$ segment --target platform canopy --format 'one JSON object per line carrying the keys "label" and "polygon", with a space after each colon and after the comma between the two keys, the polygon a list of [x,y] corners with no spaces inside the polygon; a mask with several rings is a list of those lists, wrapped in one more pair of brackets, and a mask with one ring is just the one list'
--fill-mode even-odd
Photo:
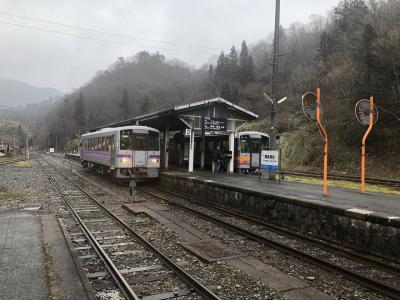
{"label": "platform canopy", "polygon": [[176,106],[152,113],[127,119],[95,128],[92,131],[107,127],[113,127],[126,126],[138,124],[155,128],[164,131],[169,127],[170,131],[184,130],[186,128],[198,130],[202,130],[202,117],[210,118],[225,119],[227,120],[227,131],[234,131],[238,127],[249,121],[258,119],[258,115],[251,112],[222,98],[218,97],[212,99]]}
{"label": "platform canopy", "polygon": [[[258,115],[228,101],[219,97],[212,99],[176,106],[152,113],[109,124],[99,127],[93,129],[93,131],[108,127],[115,127],[135,125],[143,125],[158,129],[163,133],[164,141],[163,153],[164,161],[164,167],[168,169],[169,144],[170,133],[179,131],[190,137],[189,138],[188,172],[193,172],[193,164],[195,143],[194,142],[195,136],[202,135],[201,154],[201,167],[204,168],[204,159],[206,135],[229,135],[229,150],[233,155],[234,149],[234,144],[235,132],[248,122],[258,119]],[[233,159],[231,159],[229,165],[229,171],[233,173]]]}

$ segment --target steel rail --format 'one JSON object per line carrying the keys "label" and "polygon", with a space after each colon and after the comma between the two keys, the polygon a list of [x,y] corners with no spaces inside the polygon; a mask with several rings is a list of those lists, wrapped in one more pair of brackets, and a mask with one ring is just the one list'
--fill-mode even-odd
{"label": "steel rail", "polygon": [[[167,193],[195,202],[197,205],[205,207],[210,207],[223,213],[226,214],[244,219],[250,222],[266,227],[270,230],[280,234],[289,235],[308,243],[313,243],[326,250],[335,252],[350,259],[356,260],[363,263],[367,263],[378,267],[387,272],[400,277],[400,269],[379,261],[385,259],[390,261],[394,264],[398,264],[400,263],[387,257],[378,256],[368,253],[363,254],[349,251],[327,243],[327,241],[322,240],[318,240],[315,238],[305,236],[295,232],[267,222],[256,219],[254,216],[250,216],[230,210],[227,210],[219,206],[208,203],[205,206],[205,203],[186,196],[175,193],[171,191],[160,189],[163,192]],[[74,163],[77,166],[82,167],[80,164]],[[359,252],[359,249],[352,249]]]}
{"label": "steel rail", "polygon": [[93,248],[102,260],[110,274],[124,295],[128,299],[138,300],[140,299],[136,294],[131,288],[129,284],[112,261],[112,260],[97,241],[90,231],[69,202],[60,190],[56,185],[53,179],[49,178],[49,180],[52,185],[66,204],[72,213],[74,217],[78,222],[83,230],[86,237],[89,241]]}
{"label": "steel rail", "polygon": [[148,241],[135,231],[127,224],[121,219],[110,211],[86,191],[74,182],[68,177],[55,167],[46,161],[53,168],[67,180],[78,189],[98,206],[113,219],[129,232],[129,234],[140,241],[142,245],[152,252],[160,259],[171,269],[172,269],[179,278],[194,290],[205,299],[220,300],[220,298],[216,295],[209,289],[188,273],[176,264]]}
{"label": "steel rail", "polygon": [[366,264],[373,265],[388,273],[400,277],[400,268],[394,266],[381,261],[382,259],[386,259],[390,261],[394,264],[399,265],[400,263],[390,259],[377,256],[373,256],[370,254],[364,254],[353,252],[361,250],[357,249],[353,249],[354,251],[347,250],[328,243],[324,240],[320,240],[316,238],[306,236],[280,226],[262,221],[252,216],[245,215],[245,214],[225,209],[214,204],[202,202],[186,196],[178,194],[174,192],[161,189],[161,191],[193,202],[197,205],[206,208],[211,208],[220,212],[226,215],[240,218],[257,225],[264,226],[269,230],[281,235],[285,235],[303,241],[301,242],[311,243],[322,249],[326,250],[353,260]]}
{"label": "steel rail", "polygon": [[205,214],[166,198],[151,192],[140,189],[139,191],[143,192],[163,200],[174,205],[178,206],[183,209],[197,215],[202,218],[215,223],[227,229],[237,233],[250,239],[256,241],[302,260],[332,272],[339,273],[351,281],[356,282],[370,289],[385,295],[394,299],[400,299],[400,290],[386,284],[356,273],[352,271],[326,261],[308,254],[302,251],[293,248],[281,243],[274,241],[254,232],[248,231],[238,226],[226,222],[214,217]]}
{"label": "steel rail", "polygon": [[[400,187],[400,181],[380,179],[378,178],[366,178],[365,181],[367,183],[381,185],[391,187]],[[300,171],[282,170],[281,174],[294,175],[305,177],[322,178],[323,178],[323,174],[321,173],[304,171]],[[360,182],[362,177],[344,175],[332,174],[328,174],[328,179],[337,180],[342,180],[354,182]],[[68,156],[63,158],[74,161],[79,161],[77,160]],[[76,165],[82,167],[81,165],[76,163]]]}

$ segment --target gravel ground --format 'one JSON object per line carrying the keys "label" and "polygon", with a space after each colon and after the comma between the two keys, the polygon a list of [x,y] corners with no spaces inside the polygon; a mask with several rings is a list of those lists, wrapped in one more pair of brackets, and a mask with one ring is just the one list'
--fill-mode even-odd
{"label": "gravel ground", "polygon": [[[179,245],[180,237],[146,215],[142,214],[135,215],[129,214],[121,208],[121,204],[130,201],[127,185],[115,185],[109,178],[86,170],[73,164],[71,169],[78,174],[85,177],[85,181],[77,175],[73,175],[65,169],[64,173],[71,177],[120,217],[178,264],[205,284],[214,287],[216,293],[224,299],[281,299],[279,294],[265,287],[262,283],[221,261],[214,263],[204,263]],[[171,206],[170,211],[173,215],[215,239],[241,252],[248,254],[293,276],[309,283],[318,289],[339,299],[385,299],[382,296],[368,291],[362,287],[334,274],[325,271],[251,241],[180,209]],[[33,160],[29,166],[23,163],[8,165],[0,167],[0,207],[27,208],[41,206],[34,212],[40,214],[54,214],[66,218],[70,217],[61,199],[50,184],[41,167]],[[113,289],[96,292],[99,299],[119,299],[119,292]],[[90,272],[104,268],[98,259],[88,261],[85,266]],[[72,234],[80,229],[70,220],[65,222]],[[51,158],[51,163],[62,170],[62,160]],[[103,238],[116,237],[113,232],[97,235]],[[109,252],[116,254],[129,248],[117,248]],[[89,250],[85,250],[78,255],[89,255],[94,254]],[[102,231],[105,227],[98,224],[98,229],[93,225],[94,230]],[[137,197],[149,200],[151,198],[138,193]],[[147,288],[138,284],[134,286],[141,290]],[[109,281],[106,277],[103,281],[93,283],[100,284]],[[171,287],[175,282],[167,282],[167,286]],[[110,239],[103,242],[109,243]],[[68,164],[68,170],[72,165]],[[175,291],[181,287],[177,286]]]}
{"label": "gravel ground", "polygon": [[[211,264],[203,262],[186,250],[179,244],[180,238],[162,225],[147,216],[142,214],[136,215],[130,214],[121,208],[120,204],[129,201],[129,197],[126,187],[117,186],[102,182],[103,178],[99,176],[90,177],[85,171],[85,178],[98,182],[95,186],[90,182],[74,177],[82,187],[93,195],[106,206],[113,209],[115,214],[124,219],[130,226],[144,237],[176,263],[181,266],[188,272],[193,275],[205,285],[215,288],[215,293],[223,299],[281,299],[281,296],[275,291],[269,289],[263,284],[252,277],[232,267],[228,266],[225,262],[221,261]],[[162,285],[153,283],[149,284],[132,284],[133,288],[142,291],[150,290],[162,292],[173,290],[178,291],[184,287],[177,285],[176,279],[164,281]],[[157,261],[142,258],[138,265],[146,265],[160,263]],[[104,229],[104,225],[100,224],[90,224],[91,230],[98,231]],[[122,250],[116,249],[106,250],[117,252]],[[120,263],[118,267],[122,268],[127,267]],[[129,283],[132,276],[126,275]],[[93,216],[99,216],[96,212]],[[98,188],[100,182],[101,189]],[[109,194],[113,195],[111,198]]]}
{"label": "gravel ground", "polygon": [[41,169],[36,160],[31,160],[29,164],[26,162],[21,162],[4,166],[0,166],[0,200],[0,207],[5,208],[16,208],[32,210],[34,213],[43,214],[53,214],[58,215],[59,211],[59,207],[61,202],[53,188],[50,185],[47,177],[43,176]]}
{"label": "gravel ground", "polygon": [[[185,222],[192,225],[201,231],[226,244],[243,252],[259,259],[265,263],[269,264],[295,277],[308,282],[313,286],[326,293],[334,296],[338,299],[385,299],[385,297],[370,291],[335,274],[330,273],[288,256],[282,254],[275,250],[267,248],[255,242],[247,240],[228,231],[213,224],[203,220],[182,210],[177,209],[174,207],[170,207],[175,216]],[[108,183],[104,187],[117,194],[120,187],[115,191],[115,186]],[[92,180],[98,180],[103,182],[104,178],[92,173]],[[232,223],[239,223],[235,225],[243,225],[242,222],[232,219]],[[118,193],[127,193],[126,187],[124,191]],[[76,172],[81,172],[78,167]],[[262,232],[264,235],[269,233]],[[296,245],[298,248],[302,245]],[[379,276],[378,272],[375,276]],[[148,199],[148,197],[142,196]]]}
{"label": "gravel ground", "polygon": [[256,258],[288,274],[305,281],[326,294],[332,295],[339,299],[385,299],[385,297],[368,291],[364,288],[345,279],[335,274],[328,272],[287,255],[285,255],[275,250],[259,244],[259,243],[246,239],[230,231],[218,226],[211,222],[200,219],[196,216],[188,214],[188,212],[172,207],[171,207],[171,212],[174,216],[191,225],[218,241],[220,241],[240,251]]}

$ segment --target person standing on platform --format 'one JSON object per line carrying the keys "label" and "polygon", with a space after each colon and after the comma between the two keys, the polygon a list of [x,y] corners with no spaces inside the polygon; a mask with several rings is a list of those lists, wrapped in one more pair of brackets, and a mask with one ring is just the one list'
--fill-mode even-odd
{"label": "person standing on platform", "polygon": [[212,161],[212,171],[213,173],[217,172],[217,174],[220,170],[222,161],[222,153],[220,149],[220,146],[215,147],[217,148],[213,148],[211,155]]}
{"label": "person standing on platform", "polygon": [[218,173],[220,171],[222,162],[222,154],[220,146],[216,146],[218,147],[214,148],[211,154],[212,162],[212,169],[213,173],[217,172]]}

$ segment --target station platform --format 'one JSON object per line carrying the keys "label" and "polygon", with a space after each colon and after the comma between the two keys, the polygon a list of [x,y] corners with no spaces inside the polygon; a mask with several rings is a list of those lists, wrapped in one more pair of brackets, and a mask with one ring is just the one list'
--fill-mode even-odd
{"label": "station platform", "polygon": [[26,211],[15,209],[0,209],[0,299],[88,299],[89,297],[81,281],[70,254],[57,220],[54,216],[41,216],[33,215]]}
{"label": "station platform", "polygon": [[233,174],[229,175],[222,173],[213,174],[208,171],[197,170],[191,174],[177,170],[162,171],[159,183],[162,188],[180,193],[198,200],[221,206],[257,219],[273,223],[302,233],[350,247],[367,253],[391,259],[400,262],[400,200],[400,196],[378,193],[362,193],[356,190],[333,187],[328,187],[329,196],[323,197],[322,192],[322,185],[283,181],[279,184],[265,179],[258,181],[258,176]]}
{"label": "station platform", "polygon": [[279,196],[302,201],[312,201],[324,205],[335,206],[340,209],[357,211],[367,214],[377,214],[391,218],[393,221],[397,218],[400,222],[400,196],[389,194],[368,192],[363,194],[357,190],[334,187],[329,187],[329,180],[328,183],[328,196],[322,196],[322,185],[293,182],[282,180],[280,184],[276,181],[272,181],[262,178],[260,182],[257,175],[246,175],[219,173],[212,174],[213,172],[197,170],[191,174],[178,170],[164,171],[163,174],[174,174],[188,176],[208,183],[215,182],[235,189],[240,188],[247,190]]}

